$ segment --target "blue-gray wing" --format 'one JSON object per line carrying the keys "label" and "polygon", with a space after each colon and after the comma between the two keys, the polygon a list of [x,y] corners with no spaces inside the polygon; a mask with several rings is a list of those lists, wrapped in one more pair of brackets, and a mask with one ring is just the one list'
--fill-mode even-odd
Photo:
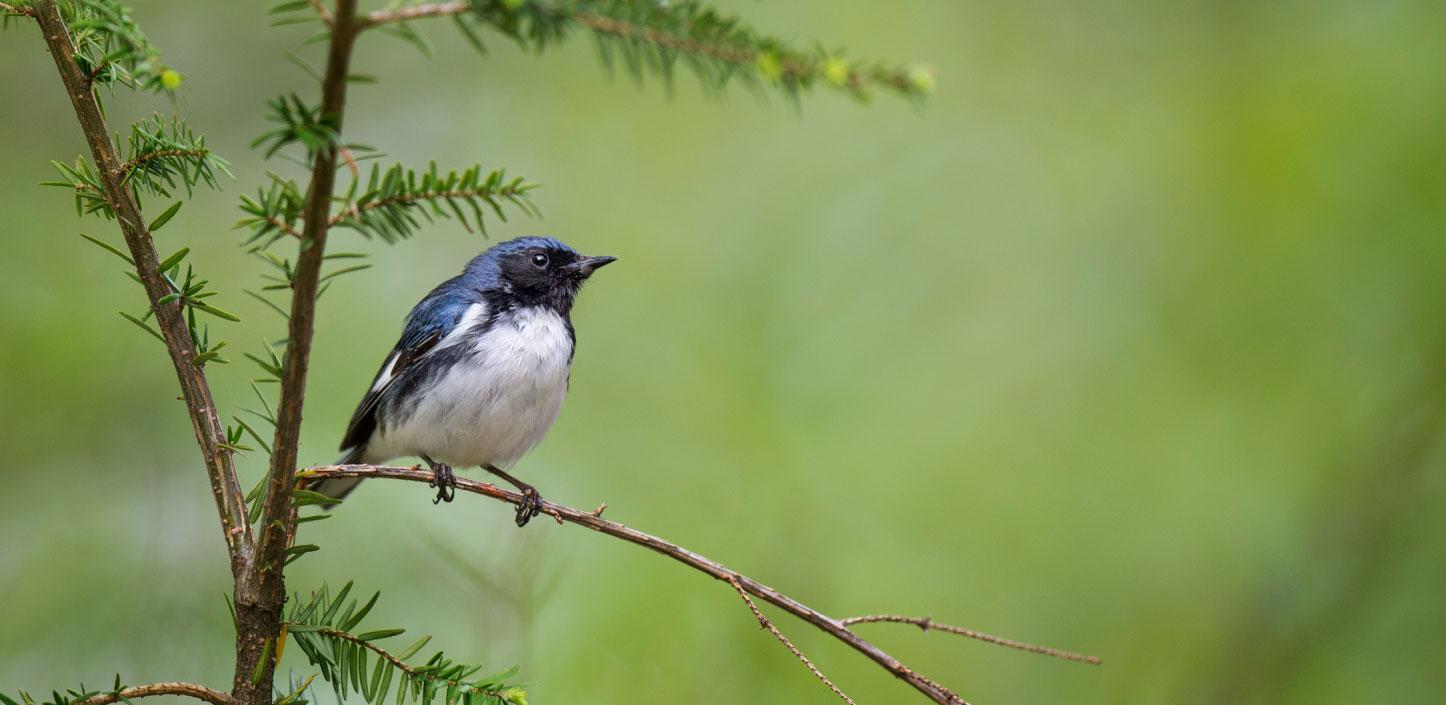
{"label": "blue-gray wing", "polygon": [[468,296],[455,279],[441,285],[425,298],[409,313],[401,338],[379,370],[371,385],[352,416],[341,444],[341,450],[355,461],[377,427],[377,414],[380,403],[388,389],[437,346],[440,341],[460,324],[470,306],[478,302],[475,296]]}

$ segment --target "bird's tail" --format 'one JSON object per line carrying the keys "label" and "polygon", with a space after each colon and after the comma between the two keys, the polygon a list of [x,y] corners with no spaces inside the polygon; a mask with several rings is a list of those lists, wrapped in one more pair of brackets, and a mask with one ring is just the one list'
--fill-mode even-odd
{"label": "bird's tail", "polygon": [[[321,494],[338,500],[343,499],[355,489],[361,482],[362,478],[346,477],[325,479],[311,489]],[[363,445],[347,449],[335,464],[342,465],[360,463],[364,449]],[[331,509],[335,504],[324,505],[324,509]]]}

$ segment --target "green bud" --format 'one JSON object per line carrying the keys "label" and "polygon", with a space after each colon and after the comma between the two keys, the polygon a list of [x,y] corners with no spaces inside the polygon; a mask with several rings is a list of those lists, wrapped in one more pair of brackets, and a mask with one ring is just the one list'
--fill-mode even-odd
{"label": "green bud", "polygon": [[908,81],[913,88],[924,94],[932,94],[935,89],[936,81],[935,76],[932,70],[924,67],[912,67],[908,73]]}
{"label": "green bud", "polygon": [[836,57],[830,57],[824,64],[822,71],[825,78],[832,83],[839,86],[843,86],[847,84],[850,76],[850,71],[848,65],[843,59]]}
{"label": "green bud", "polygon": [[500,694],[503,700],[512,705],[527,705],[527,695],[525,690],[519,687],[515,687],[505,690]]}
{"label": "green bud", "polygon": [[179,88],[183,80],[182,75],[171,69],[166,69],[160,74],[161,83],[164,88],[169,91],[173,91]]}
{"label": "green bud", "polygon": [[782,76],[782,65],[778,56],[772,52],[765,51],[758,54],[756,61],[757,69],[764,78],[770,80],[776,80]]}

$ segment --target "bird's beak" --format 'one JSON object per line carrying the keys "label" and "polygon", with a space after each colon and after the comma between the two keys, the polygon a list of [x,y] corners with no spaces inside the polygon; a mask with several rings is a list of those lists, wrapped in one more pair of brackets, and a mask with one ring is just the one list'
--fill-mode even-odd
{"label": "bird's beak", "polygon": [[577,278],[582,279],[589,277],[595,270],[604,266],[618,259],[612,256],[593,256],[591,257],[584,257],[567,266],[567,269],[571,271]]}

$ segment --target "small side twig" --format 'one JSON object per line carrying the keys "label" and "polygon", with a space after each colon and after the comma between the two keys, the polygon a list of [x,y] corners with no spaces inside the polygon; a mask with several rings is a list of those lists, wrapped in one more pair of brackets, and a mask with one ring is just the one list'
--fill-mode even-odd
{"label": "small side twig", "polygon": [[1068,660],[1098,665],[1102,663],[1099,657],[1009,639],[961,627],[935,622],[931,618],[889,614],[859,616],[840,619],[839,623],[844,626],[866,623],[893,623],[912,624],[924,631],[935,630],[958,635],[1017,650],[1045,655]]}
{"label": "small side twig", "polygon": [[236,705],[236,701],[228,694],[198,684],[182,682],[161,682],[151,684],[128,687],[113,692],[98,694],[76,702],[72,705],[105,705],[134,698],[168,695],[184,696],[208,702],[214,705]]}
{"label": "small side twig", "polygon": [[838,687],[819,669],[764,615],[738,581],[737,576],[732,576],[728,580],[752,612],[761,626],[769,631],[791,652],[820,680],[835,694],[850,705],[857,705],[854,701]]}
{"label": "small side twig", "polygon": [[18,6],[14,6],[0,1],[0,13],[12,15],[31,17],[35,16],[34,10],[28,7]]}

